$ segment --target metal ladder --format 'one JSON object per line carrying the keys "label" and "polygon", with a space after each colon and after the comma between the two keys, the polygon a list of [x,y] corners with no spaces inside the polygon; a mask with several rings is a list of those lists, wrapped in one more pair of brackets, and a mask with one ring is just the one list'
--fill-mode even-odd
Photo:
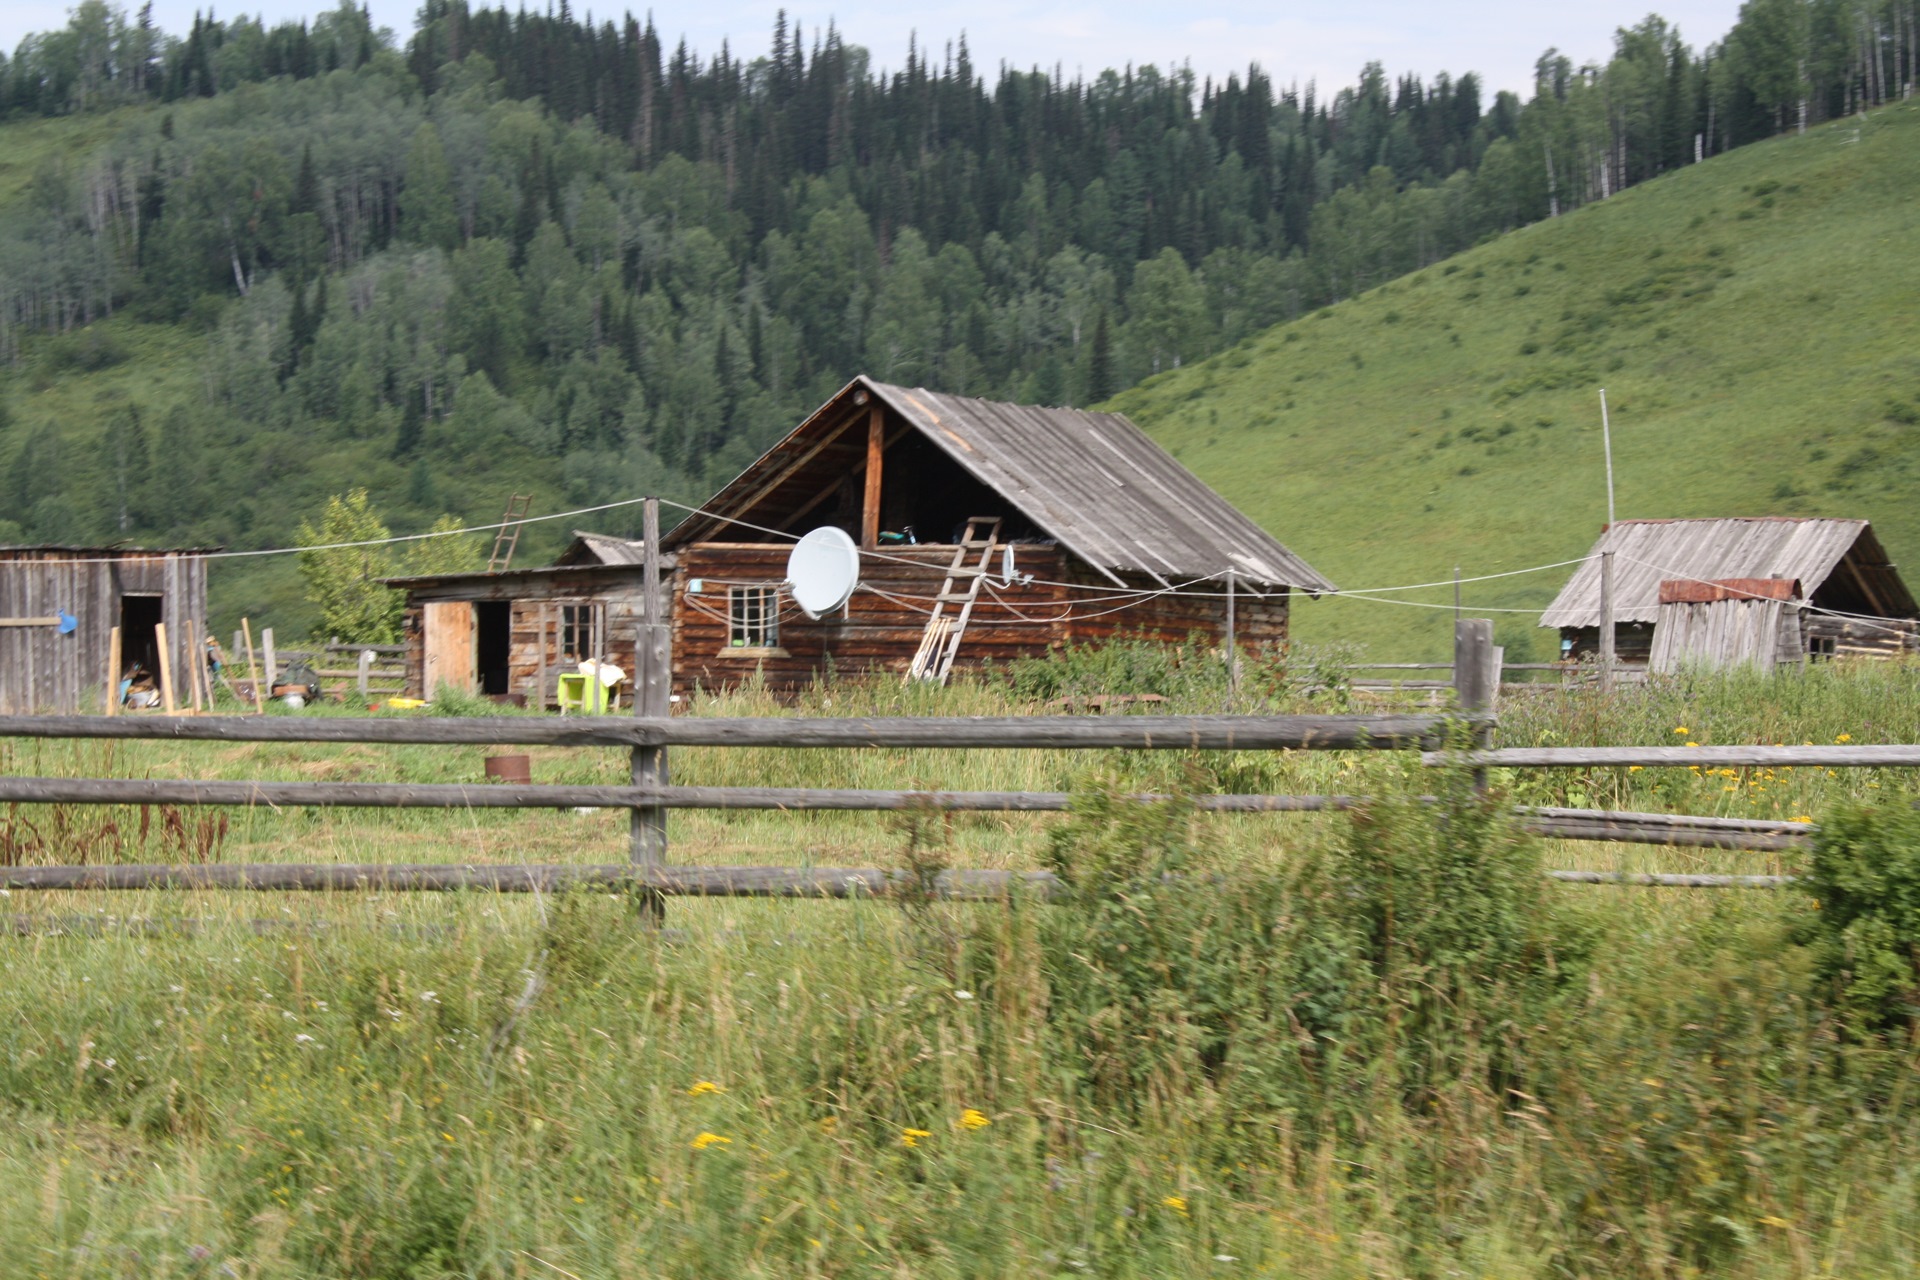
{"label": "metal ladder", "polygon": [[[925,680],[943,684],[948,678],[997,545],[1002,517],[969,517],[934,605],[921,642],[909,668],[907,681]],[[970,568],[966,563],[970,551],[979,551],[978,563]],[[948,604],[959,606],[956,614],[949,616],[946,611]],[[968,582],[964,592],[955,590],[960,579]]]}
{"label": "metal ladder", "polygon": [[487,572],[501,572],[509,567],[522,526],[515,522],[523,518],[530,507],[531,495],[513,494],[510,498],[487,565]]}

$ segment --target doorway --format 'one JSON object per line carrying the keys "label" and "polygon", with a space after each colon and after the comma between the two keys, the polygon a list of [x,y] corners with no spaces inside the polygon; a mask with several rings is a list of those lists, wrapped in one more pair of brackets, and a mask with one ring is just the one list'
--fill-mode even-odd
{"label": "doorway", "polygon": [[123,676],[136,665],[158,685],[158,669],[159,652],[157,628],[163,620],[163,597],[159,595],[140,595],[128,594],[122,596],[119,623],[121,634],[122,669],[119,674]]}
{"label": "doorway", "polygon": [[509,694],[511,642],[511,601],[482,601],[475,603],[476,661],[479,692],[484,695],[499,696]]}

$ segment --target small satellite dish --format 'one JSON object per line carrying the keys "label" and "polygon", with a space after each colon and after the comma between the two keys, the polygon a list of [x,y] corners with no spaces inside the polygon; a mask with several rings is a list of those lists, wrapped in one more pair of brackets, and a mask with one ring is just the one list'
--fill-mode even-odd
{"label": "small satellite dish", "polygon": [[830,526],[816,529],[802,537],[790,554],[787,571],[789,587],[796,603],[808,617],[816,619],[846,605],[857,583],[859,572],[859,551],[853,540],[842,530]]}

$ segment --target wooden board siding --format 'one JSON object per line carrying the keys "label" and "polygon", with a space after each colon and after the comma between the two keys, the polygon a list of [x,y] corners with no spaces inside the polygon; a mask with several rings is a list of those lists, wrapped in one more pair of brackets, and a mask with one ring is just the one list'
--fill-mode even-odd
{"label": "wooden board siding", "polygon": [[462,691],[471,691],[474,686],[474,606],[469,601],[436,601],[425,604],[421,623],[424,663],[422,687],[435,692],[444,684]]}
{"label": "wooden board siding", "polygon": [[[861,587],[844,613],[812,621],[784,600],[775,650],[735,650],[729,643],[726,588],[730,585],[778,585],[785,576],[786,546],[704,542],[681,548],[672,613],[676,691],[733,686],[760,674],[771,688],[788,691],[804,687],[824,671],[905,673],[924,636],[928,611],[953,557],[952,545],[893,546],[863,558]],[[1196,632],[1216,643],[1224,634],[1225,599],[1155,596],[1133,602],[1114,598],[1114,588],[1055,544],[1014,544],[1015,571],[1037,581],[980,594],[957,654],[956,668],[971,669],[1041,654],[1068,643],[1099,643],[1127,635],[1177,645]],[[1247,648],[1285,644],[1289,603],[1284,595],[1274,600],[1239,600],[1236,619],[1239,642]]]}
{"label": "wooden board siding", "polygon": [[1802,631],[1809,646],[1817,639],[1831,642],[1833,658],[1859,657],[1884,659],[1920,653],[1920,623],[1903,620],[1866,621],[1839,617],[1808,611],[1802,616]]}
{"label": "wooden board siding", "polygon": [[0,627],[0,714],[89,713],[104,711],[110,631],[121,623],[121,599],[127,595],[160,596],[177,690],[184,695],[189,619],[204,633],[206,561],[196,556],[162,552],[76,550],[65,554],[51,548],[0,551],[0,617],[54,616],[64,609],[77,619],[75,632],[62,636],[56,627]]}

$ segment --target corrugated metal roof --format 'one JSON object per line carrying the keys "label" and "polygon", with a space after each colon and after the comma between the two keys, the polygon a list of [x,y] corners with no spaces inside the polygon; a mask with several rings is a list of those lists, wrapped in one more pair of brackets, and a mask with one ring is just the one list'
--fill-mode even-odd
{"label": "corrugated metal roof", "polygon": [[1920,611],[1865,520],[1780,517],[1717,518],[1619,521],[1604,533],[1541,618],[1540,626],[1554,628],[1599,626],[1600,618],[1600,552],[1613,551],[1613,608],[1616,622],[1657,622],[1661,581],[1684,578],[1711,581],[1745,578],[1797,579],[1809,600],[1852,552],[1853,565],[1879,598],[1886,617],[1908,617]]}
{"label": "corrugated metal roof", "polygon": [[[864,387],[973,476],[1009,501],[1028,519],[1089,564],[1108,571],[1144,575],[1165,583],[1221,578],[1230,570],[1250,585],[1289,586],[1317,594],[1336,590],[1331,583],[1198,479],[1124,416],[1066,408],[1023,406],[885,384],[861,376],[706,505],[709,511],[731,516],[755,489],[764,464],[796,452],[802,437],[825,418],[827,409]],[[665,539],[668,546],[706,536],[716,526],[695,516]]]}

